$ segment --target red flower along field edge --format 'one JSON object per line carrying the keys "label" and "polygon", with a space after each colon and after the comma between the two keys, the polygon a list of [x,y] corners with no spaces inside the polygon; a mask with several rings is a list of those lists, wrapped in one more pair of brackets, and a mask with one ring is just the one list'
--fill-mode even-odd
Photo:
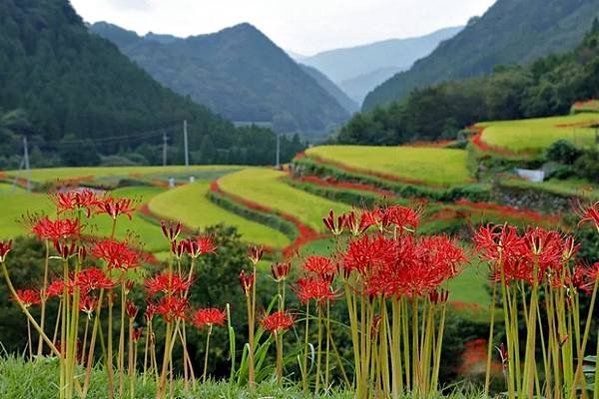
{"label": "red flower along field edge", "polygon": [[[162,232],[171,249],[170,259],[157,274],[143,274],[145,256],[128,241],[115,240],[114,232],[121,217],[133,217],[135,203],[83,191],[54,195],[57,218],[39,217],[30,220],[32,234],[46,244],[46,267],[37,287],[14,287],[10,275],[11,241],[0,242],[0,267],[12,298],[26,318],[30,330],[28,348],[30,358],[42,355],[55,357],[60,365],[58,398],[86,397],[91,387],[90,371],[101,361],[107,373],[107,397],[134,397],[139,385],[154,380],[157,398],[172,397],[172,372],[180,372],[189,397],[196,385],[207,380],[212,329],[228,328],[232,383],[245,384],[251,391],[264,376],[272,373],[278,384],[294,381],[302,385],[305,396],[327,394],[335,384],[355,391],[355,397],[428,398],[440,394],[441,359],[448,299],[447,282],[459,275],[475,256],[489,264],[492,307],[501,305],[505,334],[497,342],[495,312],[491,311],[488,346],[477,348],[477,357],[486,354],[485,396],[489,393],[493,359],[500,359],[509,398],[536,396],[570,398],[587,395],[588,378],[583,369],[599,282],[599,264],[584,266],[576,260],[578,246],[570,236],[533,226],[521,232],[511,225],[482,226],[474,237],[475,252],[469,253],[448,235],[419,236],[420,212],[398,205],[336,215],[332,212],[323,219],[324,226],[337,241],[331,256],[310,256],[300,259],[299,270],[293,272],[290,260],[272,264],[270,274],[277,293],[269,304],[261,303],[256,289],[259,282],[257,266],[264,254],[262,247],[249,248],[246,267],[238,276],[247,307],[232,314],[227,304],[195,310],[189,298],[190,289],[205,270],[197,271],[198,258],[211,254],[218,260],[219,251],[210,236],[184,236],[180,222],[162,222]],[[102,239],[84,239],[88,218],[103,214],[113,222],[112,234]],[[240,354],[235,349],[231,320],[239,317],[246,312],[248,340]],[[188,351],[188,338],[194,329],[205,337],[203,364],[198,365]],[[599,233],[599,202],[582,211],[581,223],[592,223]],[[46,324],[45,309],[50,300],[59,303],[59,318],[52,327]],[[350,362],[340,356],[341,335],[351,337]],[[347,314],[348,326],[333,318],[332,305],[340,305]],[[59,278],[49,279],[48,262],[61,262],[63,271]],[[182,370],[174,370],[172,362],[174,350],[183,354]],[[132,291],[145,293],[145,304],[134,303]],[[264,359],[274,342],[274,367]],[[589,295],[590,309],[581,310],[580,298]],[[299,300],[299,308],[292,309],[289,292]],[[285,357],[284,350],[295,343],[294,355]],[[39,316],[32,315],[31,308],[40,306]],[[194,371],[202,366],[201,379]]]}

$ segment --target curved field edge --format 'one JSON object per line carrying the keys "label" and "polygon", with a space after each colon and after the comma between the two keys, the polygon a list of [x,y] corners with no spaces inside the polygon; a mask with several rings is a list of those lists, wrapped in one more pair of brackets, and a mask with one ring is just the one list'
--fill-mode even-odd
{"label": "curved field edge", "polygon": [[188,174],[192,176],[197,173],[206,172],[225,171],[230,172],[239,170],[242,166],[222,165],[192,165],[190,166],[136,166],[114,167],[79,167],[47,168],[33,169],[27,174],[22,171],[6,171],[2,172],[8,179],[16,177],[25,178],[29,177],[32,181],[40,183],[57,181],[58,180],[73,180],[92,181],[99,178],[114,177],[142,177],[150,175],[165,175],[168,179],[168,175],[175,174]]}
{"label": "curved field edge", "polygon": [[432,147],[419,147],[405,146],[389,147],[332,145],[315,147],[306,150],[305,155],[322,163],[327,163],[351,172],[366,174],[393,181],[419,185],[427,185],[433,187],[448,187],[466,184],[473,182],[466,166],[467,153],[463,150]]}
{"label": "curved field edge", "polygon": [[240,201],[244,201],[250,206],[255,206],[263,210],[274,212],[289,220],[294,220],[317,232],[324,232],[323,218],[332,209],[337,215],[346,212],[352,209],[348,205],[328,200],[289,186],[282,180],[288,173],[271,169],[261,168],[249,168],[225,176],[219,179],[217,183],[222,192],[231,196]]}
{"label": "curved field edge", "polygon": [[290,239],[279,231],[256,222],[246,219],[218,206],[208,199],[207,195],[209,191],[210,183],[206,182],[197,182],[169,190],[153,198],[148,205],[149,211],[158,218],[181,221],[189,229],[203,229],[211,225],[220,224],[220,223],[236,227],[246,242],[265,245],[272,248],[282,249],[290,244]]}
{"label": "curved field edge", "polygon": [[460,198],[467,198],[473,201],[488,201],[491,197],[491,185],[478,183],[446,188],[439,188],[399,182],[386,179],[364,173],[353,172],[328,164],[319,162],[307,156],[301,156],[295,158],[292,162],[292,174],[296,177],[302,177],[317,176],[324,179],[328,179],[350,183],[358,183],[373,186],[378,189],[390,191],[402,197],[411,198],[427,198],[438,201],[446,202],[450,202]]}
{"label": "curved field edge", "polygon": [[489,147],[496,152],[507,151],[506,155],[531,155],[543,151],[556,141],[562,139],[567,140],[581,147],[587,147],[595,143],[595,130],[593,126],[599,125],[599,113],[580,113],[574,115],[506,121],[494,121],[477,123],[474,127],[480,130],[480,145]]}

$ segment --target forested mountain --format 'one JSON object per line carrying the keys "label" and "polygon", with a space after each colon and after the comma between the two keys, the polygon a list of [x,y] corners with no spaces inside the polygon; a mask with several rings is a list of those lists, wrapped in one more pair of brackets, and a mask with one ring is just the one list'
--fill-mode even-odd
{"label": "forested mountain", "polygon": [[[463,28],[461,27],[452,27],[439,30],[430,34],[418,37],[399,39],[392,39],[349,48],[337,49],[323,52],[310,57],[305,57],[297,60],[302,63],[316,68],[327,76],[349,94],[344,82],[348,81],[353,93],[352,98],[360,103],[368,92],[399,70],[407,69],[418,59],[427,55],[436,48],[441,41],[451,38]],[[379,78],[373,80],[373,72]]]}
{"label": "forested mountain", "polygon": [[415,63],[409,71],[401,72],[378,87],[367,96],[362,107],[366,110],[403,99],[415,88],[421,88],[444,81],[473,77],[490,73],[496,65],[527,64],[540,57],[553,53],[567,51],[579,43],[595,17],[599,15],[599,0],[498,0],[481,18],[473,18],[464,30],[451,39],[444,42],[428,56]]}
{"label": "forested mountain", "polygon": [[339,87],[327,77],[327,76],[317,69],[300,63],[299,64],[303,71],[309,75],[323,88],[336,99],[339,104],[341,104],[346,111],[351,114],[357,112],[360,108],[357,102],[353,100]]}
{"label": "forested mountain", "polygon": [[385,67],[360,75],[356,77],[338,82],[339,88],[351,98],[361,105],[365,97],[370,91],[397,73],[408,69],[409,65],[402,67]]}
{"label": "forested mountain", "polygon": [[[254,128],[237,129],[228,121],[216,115],[206,108],[165,88],[121,53],[115,45],[89,31],[67,0],[2,0],[0,6],[0,114],[14,114],[13,110],[20,110],[29,123],[6,126],[0,146],[0,168],[14,167],[14,154],[21,149],[17,136],[28,134],[35,154],[44,153],[38,157],[41,162],[55,162],[47,160],[65,148],[76,154],[80,163],[98,162],[98,153],[107,155],[130,150],[143,144],[148,158],[160,155],[161,131],[169,132],[171,145],[180,143],[182,119],[189,121],[189,139],[193,162],[204,162],[208,159],[200,155],[210,153],[211,162],[266,163],[274,161],[274,133],[269,130]],[[170,154],[175,162],[182,160],[181,151]],[[94,161],[86,154],[94,154]]]}
{"label": "forested mountain", "polygon": [[458,131],[464,127],[485,120],[503,120],[566,114],[575,101],[599,98],[599,20],[594,20],[591,30],[574,50],[565,54],[543,57],[529,65],[498,68],[494,73],[481,77],[447,82],[413,91],[404,102],[394,102],[387,108],[378,107],[373,110],[360,112],[343,128],[338,138],[341,143],[362,144],[395,145],[416,140],[434,140],[442,138],[455,138]]}
{"label": "forested mountain", "polygon": [[349,114],[338,102],[311,77],[302,70],[289,56],[252,25],[245,23],[215,33],[174,40],[170,37],[151,35],[140,37],[117,26],[106,23],[97,23],[92,26],[93,31],[117,44],[122,51],[157,80],[178,93],[185,95],[225,117],[234,121],[245,122],[271,122],[275,130],[286,132],[297,132],[317,134],[321,136],[348,119]]}

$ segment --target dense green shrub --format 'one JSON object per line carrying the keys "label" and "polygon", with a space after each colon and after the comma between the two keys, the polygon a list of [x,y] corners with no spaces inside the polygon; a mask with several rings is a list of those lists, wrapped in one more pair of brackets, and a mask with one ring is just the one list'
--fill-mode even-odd
{"label": "dense green shrub", "polygon": [[547,150],[546,158],[550,161],[556,162],[567,165],[571,165],[575,162],[577,158],[581,156],[582,151],[569,141],[565,140],[558,140],[550,146]]}
{"label": "dense green shrub", "polygon": [[592,182],[599,183],[599,151],[594,149],[586,151],[578,158],[574,164],[574,168],[579,176],[587,179]]}

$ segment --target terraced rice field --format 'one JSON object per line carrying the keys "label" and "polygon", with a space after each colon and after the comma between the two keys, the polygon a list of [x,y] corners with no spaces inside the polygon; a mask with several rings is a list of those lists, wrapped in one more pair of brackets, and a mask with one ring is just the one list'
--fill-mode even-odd
{"label": "terraced rice field", "polygon": [[538,152],[547,148],[555,142],[562,139],[567,140],[581,147],[585,147],[595,143],[595,129],[587,126],[593,124],[599,124],[599,113],[581,113],[576,115],[509,121],[486,122],[476,125],[485,128],[481,139],[486,144],[516,152]]}
{"label": "terraced rice field", "polygon": [[[128,177],[158,175],[164,175],[165,178],[171,175],[182,174],[197,175],[202,173],[217,172],[230,172],[240,168],[236,166],[204,165],[184,167],[186,166],[157,166],[113,167],[91,167],[69,168],[55,168],[35,169],[30,172],[31,180],[35,182],[50,182],[60,180],[83,179],[89,178],[93,179],[113,177]],[[8,176],[14,176],[17,174],[21,177],[25,178],[24,172],[8,171],[4,173]]]}
{"label": "terraced rice field", "polygon": [[316,231],[323,231],[322,218],[332,209],[339,214],[348,211],[352,208],[348,205],[335,202],[305,192],[287,185],[281,178],[285,177],[286,173],[272,169],[260,168],[249,168],[225,176],[219,179],[219,186],[225,192],[239,196],[247,200],[269,208],[275,211],[293,216]]}
{"label": "terraced rice field", "polygon": [[330,162],[358,172],[379,174],[424,184],[447,186],[466,184],[471,182],[466,165],[467,154],[464,150],[437,148],[401,146],[397,147],[349,146],[319,146],[307,150],[306,155],[326,162]]}
{"label": "terraced rice field", "polygon": [[[160,217],[182,221],[187,227],[202,229],[208,226],[221,223],[237,227],[242,236],[246,241],[269,246],[275,248],[282,248],[290,244],[290,240],[281,232],[263,225],[243,218],[219,207],[205,197],[209,189],[209,182],[198,182],[167,191],[153,198],[149,203],[149,208],[151,212]],[[254,184],[245,180],[245,186]]]}

